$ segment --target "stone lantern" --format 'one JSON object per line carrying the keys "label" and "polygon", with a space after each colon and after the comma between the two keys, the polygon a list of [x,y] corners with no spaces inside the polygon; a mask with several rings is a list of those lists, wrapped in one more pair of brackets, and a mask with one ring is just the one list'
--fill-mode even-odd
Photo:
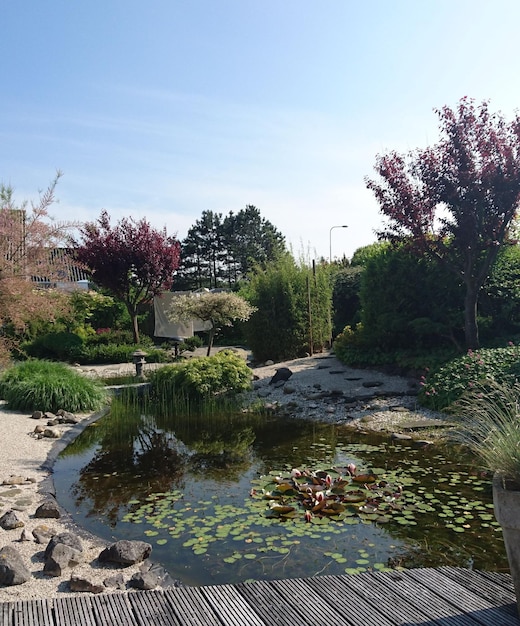
{"label": "stone lantern", "polygon": [[137,350],[132,353],[133,362],[135,366],[136,370],[136,377],[141,378],[143,377],[143,367],[146,362],[145,358],[146,354],[143,350]]}

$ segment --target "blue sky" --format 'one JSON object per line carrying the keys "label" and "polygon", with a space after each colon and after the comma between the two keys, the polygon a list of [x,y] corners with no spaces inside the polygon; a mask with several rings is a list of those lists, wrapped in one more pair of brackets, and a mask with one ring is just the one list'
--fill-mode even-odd
{"label": "blue sky", "polygon": [[[59,201],[50,212],[57,220],[95,220],[105,208],[116,221],[125,216],[144,218],[182,239],[205,209],[226,214],[253,203],[285,236],[295,255],[307,258],[350,255],[360,246],[375,242],[374,231],[384,224],[377,203],[365,186],[364,176],[372,176],[376,154],[391,150],[408,151],[438,140],[438,121],[433,109],[447,105],[453,108],[462,96],[485,100],[509,119],[520,104],[518,33],[520,3],[516,0],[334,0],[325,3],[305,0],[92,0],[83,3],[66,0],[6,0],[2,7],[0,126],[0,181],[14,186],[16,199],[35,198],[60,168],[64,174],[57,191]],[[348,229],[329,229],[346,223]]]}

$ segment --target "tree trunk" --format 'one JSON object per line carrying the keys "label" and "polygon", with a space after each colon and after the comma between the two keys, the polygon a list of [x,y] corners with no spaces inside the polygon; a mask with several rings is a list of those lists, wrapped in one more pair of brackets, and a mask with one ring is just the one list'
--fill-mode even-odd
{"label": "tree trunk", "polygon": [[476,285],[466,283],[465,306],[464,315],[465,335],[466,349],[479,349],[479,339],[477,319],[477,313],[479,289]]}
{"label": "tree trunk", "polygon": [[127,310],[130,316],[132,323],[133,340],[135,344],[138,344],[140,340],[140,336],[139,332],[138,321],[137,307],[131,305],[130,303],[126,303]]}
{"label": "tree trunk", "polygon": [[213,344],[214,337],[216,333],[216,329],[213,327],[209,330],[208,335],[208,343],[207,352],[206,356],[210,356],[211,349]]}

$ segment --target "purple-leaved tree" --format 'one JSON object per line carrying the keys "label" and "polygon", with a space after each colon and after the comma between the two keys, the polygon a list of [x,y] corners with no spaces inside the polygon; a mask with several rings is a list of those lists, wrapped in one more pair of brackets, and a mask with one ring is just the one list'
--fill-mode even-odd
{"label": "purple-leaved tree", "polygon": [[76,258],[92,272],[93,281],[108,290],[124,303],[132,320],[134,342],[139,344],[138,309],[141,304],[149,302],[154,296],[171,287],[180,259],[180,243],[173,237],[169,237],[165,230],[155,230],[144,218],[139,221],[125,218],[112,227],[108,213],[103,211],[97,221],[85,223],[80,230],[82,241],[76,244]]}

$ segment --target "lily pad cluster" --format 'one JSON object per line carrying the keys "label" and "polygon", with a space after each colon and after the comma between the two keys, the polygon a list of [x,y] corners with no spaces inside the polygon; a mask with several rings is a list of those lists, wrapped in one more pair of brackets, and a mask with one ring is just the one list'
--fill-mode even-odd
{"label": "lily pad cluster", "polygon": [[355,516],[371,522],[386,523],[393,517],[398,522],[402,520],[412,524],[416,523],[413,518],[418,507],[430,511],[430,506],[415,502],[403,497],[403,485],[390,482],[373,471],[359,473],[354,463],[344,468],[334,468],[315,470],[293,468],[289,475],[278,475],[272,472],[264,486],[259,490],[253,489],[250,495],[270,501],[265,514],[268,518],[292,519],[302,514],[306,522],[321,523],[324,517],[339,521],[343,521]]}

